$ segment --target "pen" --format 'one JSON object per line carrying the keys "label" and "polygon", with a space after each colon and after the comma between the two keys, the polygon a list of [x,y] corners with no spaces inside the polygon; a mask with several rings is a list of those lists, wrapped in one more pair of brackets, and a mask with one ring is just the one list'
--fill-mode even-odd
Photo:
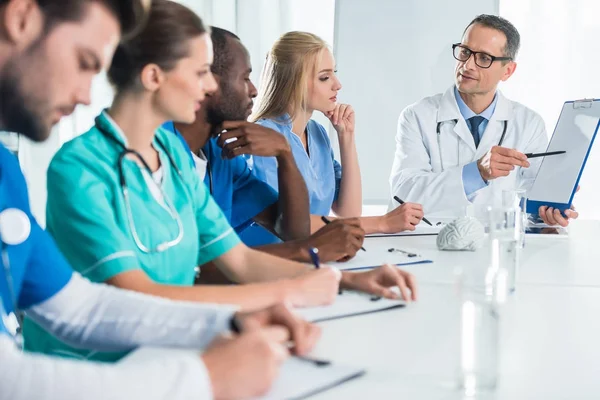
{"label": "pen", "polygon": [[[323,216],[321,216],[321,219],[326,225],[331,223],[331,222],[327,217]],[[361,250],[366,251],[366,249],[365,248],[361,246]]]}
{"label": "pen", "polygon": [[[397,196],[392,197],[401,205],[404,204],[404,201]],[[421,220],[431,226],[433,226],[424,216]]]}
{"label": "pen", "polygon": [[318,367],[323,367],[330,366],[331,362],[327,360],[319,359],[310,357],[302,356],[295,356],[295,358],[296,358],[303,361],[309,362],[313,364]]}
{"label": "pen", "polygon": [[308,248],[308,252],[312,262],[316,269],[320,269],[320,260],[318,254],[318,249],[316,248]]}
{"label": "pen", "polygon": [[418,255],[418,254],[395,248],[390,248],[389,247],[388,252],[399,252],[404,254],[408,257],[412,258],[413,257],[417,257]]}
{"label": "pen", "polygon": [[[315,267],[315,269],[320,269],[320,260],[318,254],[318,249],[316,248],[308,248],[308,252],[312,262]],[[343,292],[340,285],[338,289],[338,293],[340,296]]]}
{"label": "pen", "polygon": [[[320,359],[304,356],[295,355],[294,357],[300,360],[312,363],[318,367],[323,367],[331,365],[331,361]],[[230,322],[230,330],[237,334],[241,334],[243,330],[241,325],[237,319],[233,317]],[[292,345],[292,343],[288,343],[288,347]]]}
{"label": "pen", "polygon": [[527,153],[524,155],[528,158],[533,158],[549,156],[556,155],[564,154],[567,152],[565,151],[552,151],[554,152],[538,153]]}

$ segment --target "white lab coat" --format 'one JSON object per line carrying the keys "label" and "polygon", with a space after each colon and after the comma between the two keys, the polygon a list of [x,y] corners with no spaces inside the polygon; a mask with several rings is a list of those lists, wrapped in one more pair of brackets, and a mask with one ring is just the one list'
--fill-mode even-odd
{"label": "white lab coat", "polygon": [[[467,124],[459,111],[453,86],[444,93],[426,98],[406,108],[400,115],[396,138],[396,151],[390,179],[391,193],[408,202],[421,203],[427,216],[452,217],[464,215],[466,209],[472,204],[477,212],[490,205],[498,204],[502,190],[520,188],[528,190],[533,183],[541,162],[540,158],[531,160],[531,168],[517,168],[508,176],[490,181],[489,185],[479,190],[468,198],[465,193],[462,177],[463,166],[479,159],[494,146],[498,144],[506,121],[507,129],[502,146],[515,149],[523,153],[542,152],[547,149],[548,141],[543,120],[537,113],[518,103],[507,99],[499,90],[497,105],[477,148]],[[441,122],[440,135],[437,135],[437,122]],[[389,208],[398,207],[393,199]]]}

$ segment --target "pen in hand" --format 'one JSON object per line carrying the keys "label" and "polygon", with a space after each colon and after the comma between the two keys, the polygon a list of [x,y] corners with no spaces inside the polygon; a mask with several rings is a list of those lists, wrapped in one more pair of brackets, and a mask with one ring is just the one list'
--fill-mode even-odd
{"label": "pen in hand", "polygon": [[[392,197],[401,205],[406,203],[397,196]],[[424,217],[422,219],[423,223],[424,222],[430,226],[433,226],[431,222],[429,221]]]}
{"label": "pen in hand", "polygon": [[312,262],[315,267],[315,269],[320,269],[320,260],[318,254],[318,249],[316,248],[308,248],[308,252]]}
{"label": "pen in hand", "polygon": [[[295,358],[304,361],[311,363],[318,367],[325,367],[331,365],[330,361],[306,356],[294,355]],[[238,334],[242,334],[244,330],[242,326],[238,320],[234,317],[230,322],[231,326],[231,332]],[[289,348],[293,346],[293,342],[288,342],[287,347]],[[311,251],[313,249],[308,249]]]}
{"label": "pen in hand", "polygon": [[[321,219],[326,225],[331,223],[331,222],[327,217],[323,216],[321,216]],[[367,251],[366,250],[365,248],[361,246],[361,250],[363,251]]]}
{"label": "pen in hand", "polygon": [[534,158],[550,156],[557,155],[565,154],[567,152],[565,151],[551,151],[553,152],[537,153],[527,153],[524,155],[528,158]]}
{"label": "pen in hand", "polygon": [[[316,248],[312,248],[308,247],[308,252],[312,262],[315,267],[315,269],[320,269],[320,260],[318,254],[318,249]],[[338,293],[340,296],[343,292],[340,285],[338,289]]]}

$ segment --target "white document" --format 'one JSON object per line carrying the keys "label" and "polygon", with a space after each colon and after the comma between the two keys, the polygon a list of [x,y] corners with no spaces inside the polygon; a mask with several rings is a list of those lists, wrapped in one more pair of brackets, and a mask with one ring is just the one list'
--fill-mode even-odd
{"label": "white document", "polygon": [[357,270],[374,268],[385,264],[389,264],[398,266],[418,264],[431,263],[432,261],[425,256],[420,250],[405,246],[404,245],[402,238],[389,238],[385,239],[382,238],[378,239],[369,239],[364,241],[363,246],[366,251],[359,250],[351,260],[344,262],[330,262],[326,264],[342,270]]}
{"label": "white document", "polygon": [[421,224],[413,231],[404,231],[396,233],[391,234],[377,233],[366,235],[368,237],[385,237],[404,236],[408,236],[431,235],[438,235],[443,225],[435,226],[437,225],[431,226],[425,224]]}
{"label": "white document", "polygon": [[418,225],[414,231],[404,231],[396,233],[390,234],[377,233],[366,235],[366,237],[383,237],[406,236],[436,235],[437,235],[444,226],[449,223],[456,219],[455,217],[447,218],[431,218],[425,217],[430,221],[432,226],[422,222]]}
{"label": "white document", "polygon": [[[268,394],[259,399],[266,400],[285,400],[289,399],[300,400],[336,387],[348,381],[364,375],[364,369],[336,365],[333,363],[328,365],[320,366],[307,360],[291,357],[283,365],[277,378]],[[141,348],[132,352],[118,364],[137,365],[155,362],[165,357],[165,349],[157,348]],[[169,354],[189,354],[194,352],[193,350],[181,349],[169,349]],[[201,352],[197,350],[198,358]]]}
{"label": "white document", "polygon": [[363,369],[350,367],[340,366],[333,364],[326,366],[319,366],[307,361],[292,357],[284,363],[279,375],[270,391],[260,399],[264,400],[298,400],[307,398],[314,395],[336,387],[348,381],[362,376],[365,372]]}
{"label": "white document", "polygon": [[391,300],[375,297],[362,293],[346,291],[336,297],[336,301],[331,305],[306,308],[298,308],[293,311],[308,321],[313,322],[318,322],[349,317],[401,308],[405,307],[405,302],[400,300]]}
{"label": "white document", "polygon": [[566,151],[566,154],[544,157],[535,181],[528,195],[528,201],[532,203],[532,207],[529,211],[536,211],[540,203],[546,203],[569,204],[571,201],[600,122],[600,100],[591,101],[569,102],[564,104],[560,117],[546,152],[559,151]]}

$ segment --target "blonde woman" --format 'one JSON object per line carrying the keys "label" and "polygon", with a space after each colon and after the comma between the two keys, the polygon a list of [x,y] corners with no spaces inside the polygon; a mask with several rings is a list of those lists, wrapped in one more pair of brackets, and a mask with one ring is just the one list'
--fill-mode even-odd
{"label": "blonde woman", "polygon": [[[335,60],[326,42],[314,34],[303,32],[287,32],[275,43],[268,56],[261,82],[257,110],[252,119],[259,124],[278,131],[288,139],[297,163],[308,188],[310,200],[311,228],[313,232],[323,225],[321,216],[329,215],[331,210],[340,217],[359,217],[362,210],[362,186],[355,139],[355,112],[351,105],[338,103],[338,93],[343,87],[336,74]],[[360,224],[366,233],[384,232],[393,233],[405,230],[413,230],[423,217],[422,207],[417,204],[405,203],[404,205],[383,216],[360,218]],[[277,165],[274,157],[253,157],[249,162],[258,177],[277,189]],[[341,163],[335,160],[326,128],[311,118],[315,111],[323,113],[332,123],[337,133],[340,147]]]}

